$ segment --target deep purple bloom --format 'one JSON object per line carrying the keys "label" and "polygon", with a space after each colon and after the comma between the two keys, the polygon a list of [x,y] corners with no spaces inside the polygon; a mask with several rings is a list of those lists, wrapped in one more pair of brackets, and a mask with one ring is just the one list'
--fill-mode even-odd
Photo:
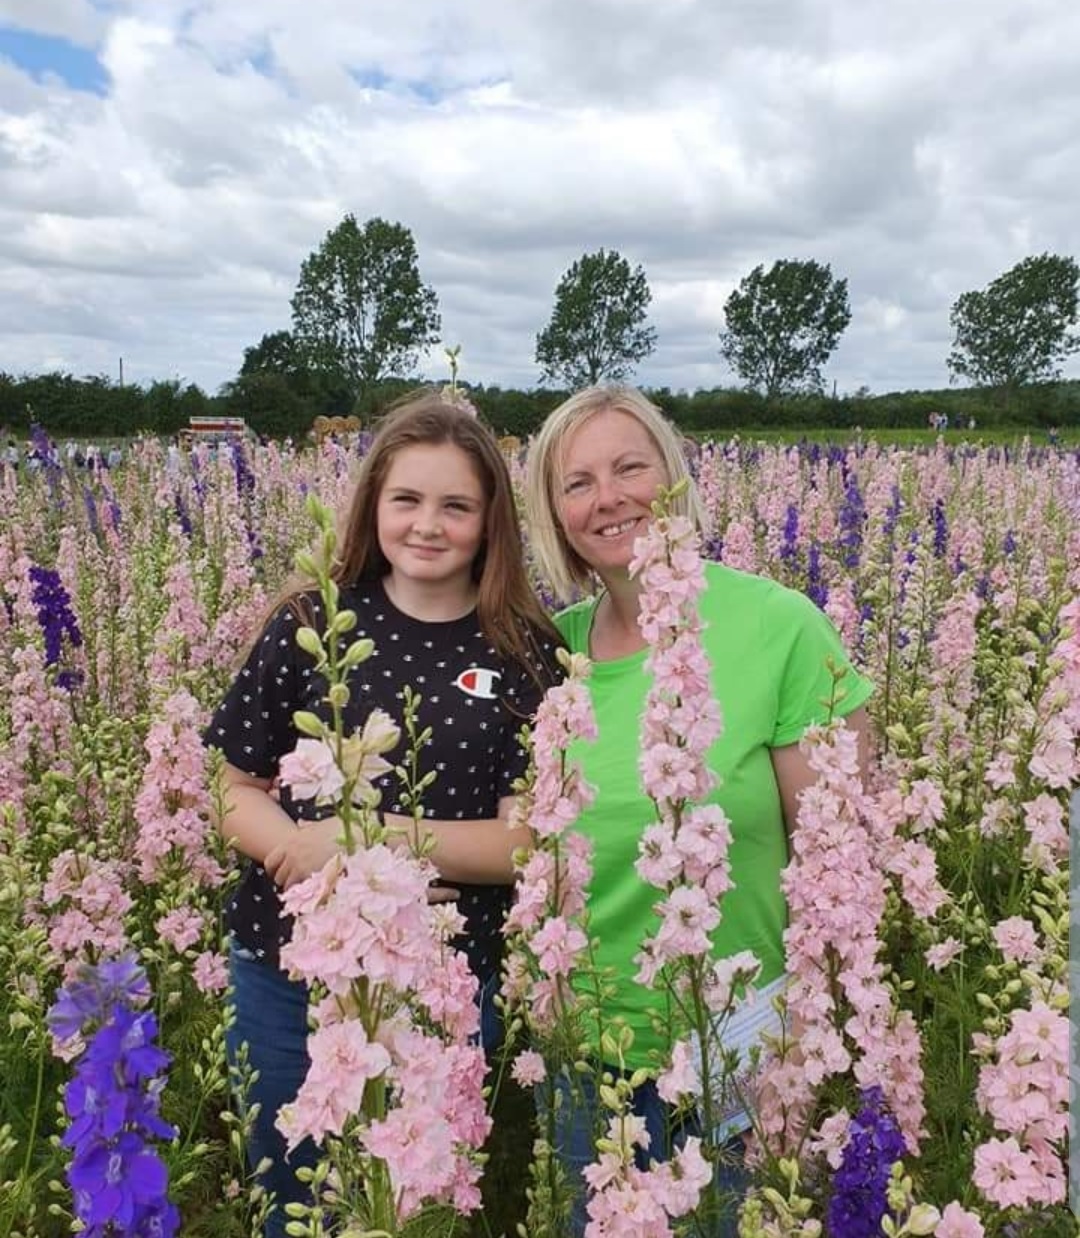
{"label": "deep purple bloom", "polygon": [[256,487],[256,481],[247,459],[243,444],[237,441],[229,444],[231,460],[233,467],[237,492],[241,497],[253,493]]}
{"label": "deep purple bloom", "polygon": [[948,543],[948,524],[943,500],[939,497],[935,502],[933,510],[933,521],[934,527],[933,550],[936,557],[943,558],[946,552]]}
{"label": "deep purple bloom", "polygon": [[70,598],[60,579],[59,573],[54,569],[32,565],[28,572],[33,585],[31,595],[45,642],[45,661],[47,666],[56,665],[60,660],[65,638],[75,648],[82,646],[81,632],[71,606]]}
{"label": "deep purple bloom", "polygon": [[838,516],[840,531],[837,541],[841,554],[841,561],[846,568],[853,570],[859,567],[865,526],[867,517],[865,503],[854,473],[848,472],[845,480],[844,499],[839,509]]}
{"label": "deep purple bloom", "polygon": [[160,1117],[159,1106],[169,1055],[156,1045],[157,1023],[153,1013],[133,1008],[144,1005],[150,995],[146,975],[132,954],[83,969],[78,978],[62,990],[48,1017],[53,1033],[66,1038],[79,1032],[91,1038],[64,1093],[69,1124],[60,1141],[73,1152],[68,1174],[75,1212],[89,1238],[152,1235],[169,1238],[179,1230],[179,1213],[167,1197],[168,1173],[150,1138],[174,1139],[177,1131]]}
{"label": "deep purple bloom", "polygon": [[782,561],[789,562],[795,559],[797,555],[797,546],[799,523],[798,508],[793,504],[789,504],[786,511],[783,533],[783,540],[779,550],[779,557]]}
{"label": "deep purple bloom", "polygon": [[[113,1226],[110,1232],[127,1234],[174,1233],[179,1220],[175,1209],[165,1198],[168,1182],[166,1166],[135,1132],[125,1132],[112,1141],[94,1146],[85,1157],[73,1163],[68,1176],[77,1204],[77,1216],[88,1226]],[[161,1222],[170,1211],[173,1215],[173,1224],[152,1230],[147,1225],[153,1220]]]}
{"label": "deep purple bloom", "polygon": [[181,493],[177,489],[174,504],[181,530],[185,536],[191,537],[193,528],[186,504]]}
{"label": "deep purple bloom", "polygon": [[1003,552],[1006,557],[1010,557],[1015,553],[1017,546],[1016,538],[1013,531],[1010,527],[1005,533],[1002,545]]}
{"label": "deep purple bloom", "polygon": [[886,536],[890,536],[894,533],[903,505],[901,494],[898,486],[894,484],[892,488],[890,502],[884,513],[883,532]]}
{"label": "deep purple bloom", "polygon": [[841,1164],[836,1173],[827,1212],[827,1232],[830,1238],[879,1238],[882,1219],[887,1211],[887,1189],[893,1164],[905,1156],[907,1149],[895,1119],[885,1106],[880,1087],[875,1086],[862,1092],[863,1107],[850,1121],[848,1140],[843,1150]]}
{"label": "deep purple bloom", "polygon": [[51,1032],[60,1040],[66,1040],[81,1032],[96,1028],[110,1016],[115,1006],[138,1007],[144,1005],[151,995],[146,975],[134,954],[129,952],[111,960],[106,960],[96,965],[85,964],[80,970],[75,980],[60,990],[55,1003],[46,1015]]}
{"label": "deep purple bloom", "polygon": [[820,549],[816,541],[810,544],[808,555],[806,595],[823,611],[828,601],[829,593],[828,588],[823,579],[820,566]]}

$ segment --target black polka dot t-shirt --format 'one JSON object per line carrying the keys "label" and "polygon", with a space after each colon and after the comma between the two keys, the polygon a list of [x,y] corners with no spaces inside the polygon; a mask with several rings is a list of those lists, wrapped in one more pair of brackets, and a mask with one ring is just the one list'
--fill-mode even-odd
{"label": "black polka dot t-shirt", "polygon": [[[362,725],[372,709],[380,708],[401,724],[405,684],[419,696],[418,730],[432,729],[419,760],[419,774],[436,773],[422,797],[423,815],[439,820],[494,818],[500,797],[512,794],[514,780],[525,772],[528,757],[517,738],[523,723],[532,719],[542,691],[526,668],[498,656],[480,630],[475,611],[458,620],[435,623],[417,621],[392,605],[380,581],[341,589],[340,607],[356,611],[359,625],[344,640],[370,637],[376,646],[373,656],[350,673],[350,699],[345,711],[346,733]],[[274,778],[281,758],[293,749],[300,737],[292,721],[295,710],[306,709],[330,721],[325,681],[294,639],[301,621],[287,604],[272,617],[207,728],[204,742],[220,749],[231,765],[258,778]],[[234,939],[260,959],[277,964],[280,946],[289,940],[292,920],[282,912],[277,888],[261,866],[250,861],[227,909],[227,922]],[[483,981],[497,972],[501,953],[501,928],[513,887],[453,882],[467,927],[456,945],[467,953],[473,971]],[[334,807],[294,800],[286,787],[281,788],[281,807],[297,822],[332,815]],[[536,634],[537,668],[543,683],[553,680],[554,646],[545,633]],[[378,782],[386,811],[402,812],[400,780],[390,772]],[[308,595],[316,630],[326,627],[320,598]],[[408,755],[405,736],[386,759],[395,765]]]}

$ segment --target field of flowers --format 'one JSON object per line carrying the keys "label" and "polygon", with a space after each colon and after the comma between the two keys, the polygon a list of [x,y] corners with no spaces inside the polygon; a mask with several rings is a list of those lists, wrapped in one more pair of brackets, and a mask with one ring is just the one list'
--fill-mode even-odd
{"label": "field of flowers", "polygon": [[[1064,1236],[1080,1232],[1067,1204],[1069,866],[1068,797],[1080,774],[1080,452],[1045,448],[764,446],[736,441],[704,445],[695,468],[716,528],[705,554],[798,587],[827,611],[877,690],[870,704],[879,744],[870,787],[853,782],[841,739],[827,731],[814,739],[821,780],[797,828],[786,886],[794,917],[788,944],[791,1007],[802,1032],[757,1073],[756,1192],[741,1221],[744,1235]],[[249,1234],[261,1207],[244,1168],[242,1107],[233,1101],[223,1045],[228,991],[220,912],[236,868],[209,825],[211,770],[199,733],[296,554],[316,540],[308,496],[335,507],[346,493],[363,441],[168,458],[158,441],[142,440],[115,470],[74,469],[48,450],[36,472],[0,467],[0,1068],[0,1237],[69,1233],[76,1213],[102,1222],[96,1233]],[[516,1074],[525,1081],[570,1060],[541,1028]],[[681,1219],[622,1229],[610,1217],[596,1233],[698,1233],[690,1198]],[[487,1214],[463,1223],[462,1233],[498,1232],[518,1219],[488,1198]],[[535,1172],[529,1233],[559,1233],[544,1221],[546,1169]],[[609,1175],[627,1195],[657,1189],[622,1166]],[[426,1213],[410,1222],[416,1232],[451,1232]],[[78,967],[106,961],[91,983]],[[114,1011],[110,1035],[90,1035]]]}

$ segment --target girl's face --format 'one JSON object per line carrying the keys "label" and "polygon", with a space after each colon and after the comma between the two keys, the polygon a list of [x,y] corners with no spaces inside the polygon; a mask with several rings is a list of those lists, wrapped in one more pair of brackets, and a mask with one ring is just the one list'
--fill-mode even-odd
{"label": "girl's face", "polygon": [[472,565],[483,543],[487,505],[481,480],[471,458],[454,443],[414,444],[395,453],[378,497],[376,515],[379,546],[388,563],[395,584],[405,588],[438,589],[441,595],[460,587],[463,600],[473,592]]}
{"label": "girl's face", "polygon": [[643,535],[652,517],[651,506],[667,476],[662,456],[650,433],[635,417],[615,409],[606,409],[592,415],[569,435],[563,447],[560,478],[556,495],[560,520],[571,548],[604,580],[607,574],[624,572],[631,561],[635,539]]}

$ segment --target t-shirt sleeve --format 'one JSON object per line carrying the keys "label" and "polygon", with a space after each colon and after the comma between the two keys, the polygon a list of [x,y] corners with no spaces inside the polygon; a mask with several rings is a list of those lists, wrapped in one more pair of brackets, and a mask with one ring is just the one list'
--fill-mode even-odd
{"label": "t-shirt sleeve", "polygon": [[299,622],[289,606],[285,605],[274,614],[258,639],[204,732],[204,744],[220,749],[230,764],[256,777],[273,777],[277,772],[281,757],[294,748],[298,737],[293,722],[293,714],[299,707],[300,657],[306,657],[295,643]]}
{"label": "t-shirt sleeve", "polygon": [[515,664],[515,683],[514,712],[507,730],[498,772],[497,785],[500,798],[514,794],[513,782],[526,773],[529,763],[529,752],[520,741],[522,727],[531,724],[545,691],[545,686],[557,682],[562,673],[555,654],[555,644],[547,635],[538,633],[535,638],[536,650],[534,666],[539,676],[540,682],[525,668]]}
{"label": "t-shirt sleeve", "polygon": [[[846,717],[865,702],[873,692],[873,683],[856,671],[830,619],[806,596],[790,589],[781,589],[772,597],[764,620],[781,644],[782,667],[779,679],[776,722],[770,746],[779,747],[798,742],[809,725],[826,723],[832,716]],[[836,682],[833,672],[843,669],[844,675]]]}

